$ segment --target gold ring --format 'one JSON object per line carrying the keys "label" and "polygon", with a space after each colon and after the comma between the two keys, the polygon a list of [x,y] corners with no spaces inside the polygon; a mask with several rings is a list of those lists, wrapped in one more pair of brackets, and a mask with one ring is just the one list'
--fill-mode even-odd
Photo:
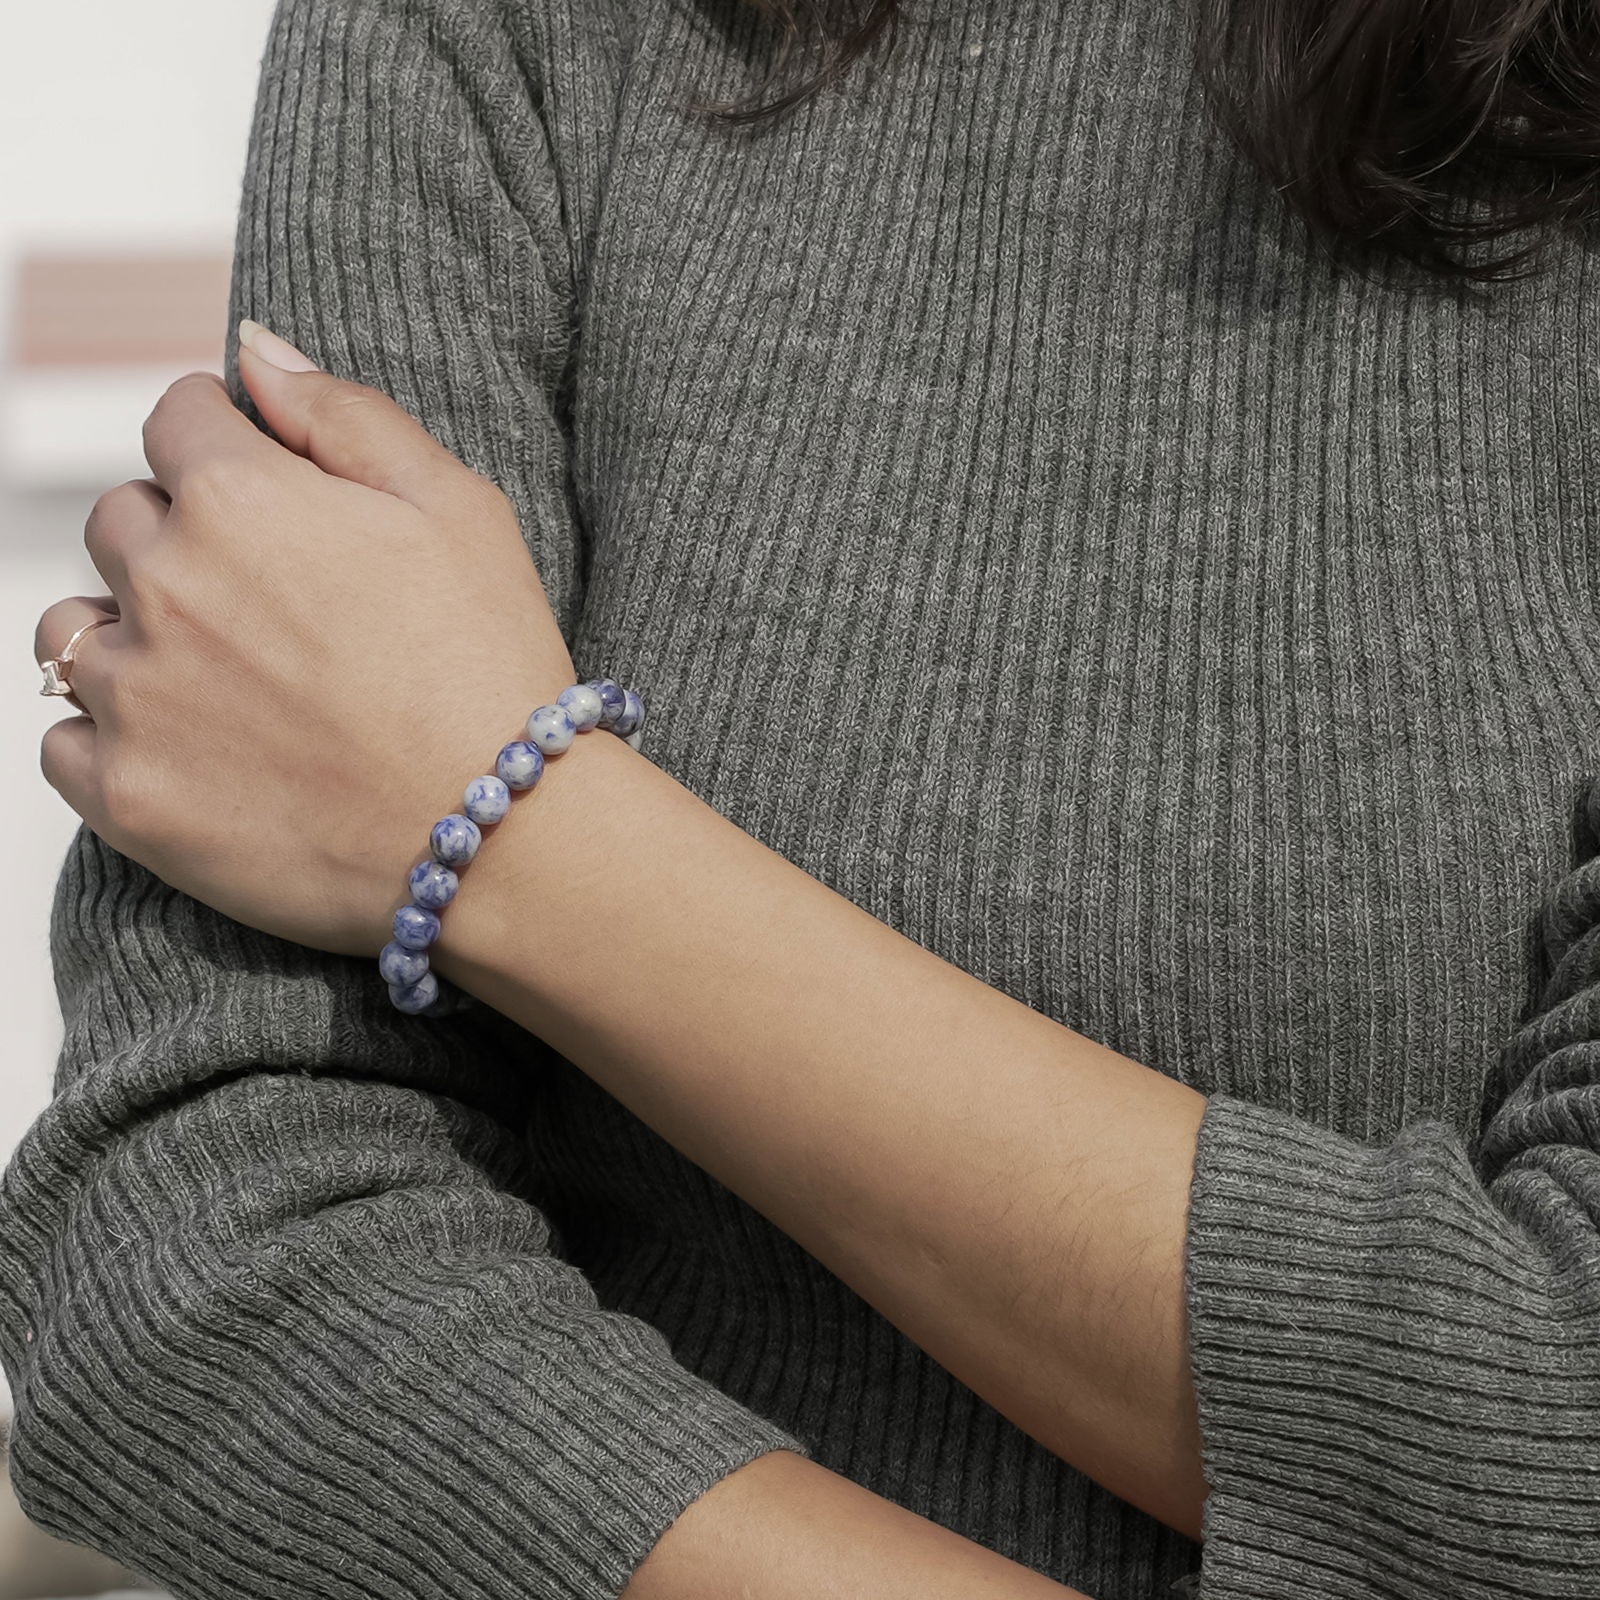
{"label": "gold ring", "polygon": [[75,631],[58,655],[38,663],[43,675],[43,685],[39,691],[42,696],[72,696],[70,670],[75,658],[74,653],[79,642],[89,631],[104,624],[118,620],[117,616],[102,616],[88,622]]}

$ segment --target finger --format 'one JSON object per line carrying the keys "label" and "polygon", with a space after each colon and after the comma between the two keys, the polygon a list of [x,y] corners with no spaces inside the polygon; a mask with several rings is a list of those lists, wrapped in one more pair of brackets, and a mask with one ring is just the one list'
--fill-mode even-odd
{"label": "finger", "polygon": [[77,716],[56,723],[46,730],[41,743],[40,765],[46,780],[76,813],[98,831],[97,787],[95,781],[97,731],[94,722],[86,716]]}
{"label": "finger", "polygon": [[261,414],[284,445],[331,474],[396,496],[425,511],[459,505],[466,468],[399,404],[376,389],[337,378],[314,367],[302,353],[258,324],[247,320],[240,325],[239,374]]}
{"label": "finger", "polygon": [[151,479],[134,479],[110,489],[97,499],[85,524],[84,543],[93,565],[115,598],[114,610],[129,600],[129,571],[141,553],[159,538],[171,504],[163,490]]}
{"label": "finger", "polygon": [[145,455],[158,486],[176,500],[186,479],[202,466],[212,468],[233,462],[258,461],[278,448],[233,403],[222,380],[213,373],[197,372],[180,377],[166,390],[144,423],[143,440]]}
{"label": "finger", "polygon": [[[115,620],[84,633],[75,646],[71,663],[66,669],[72,692],[66,699],[92,718],[102,718],[110,705],[109,682],[114,652],[105,636],[120,629],[120,621]],[[118,618],[115,602],[108,597],[75,597],[56,602],[42,614],[36,627],[34,645],[36,662],[58,658],[76,633],[87,624],[105,617]]]}

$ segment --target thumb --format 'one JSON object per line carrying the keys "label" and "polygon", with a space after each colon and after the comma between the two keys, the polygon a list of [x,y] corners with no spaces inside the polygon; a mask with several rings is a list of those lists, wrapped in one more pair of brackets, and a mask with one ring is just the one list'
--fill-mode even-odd
{"label": "thumb", "polygon": [[239,323],[239,375],[260,413],[282,444],[328,473],[396,496],[424,510],[442,508],[448,500],[459,500],[462,464],[401,406],[380,391],[321,372],[299,349],[247,318]]}

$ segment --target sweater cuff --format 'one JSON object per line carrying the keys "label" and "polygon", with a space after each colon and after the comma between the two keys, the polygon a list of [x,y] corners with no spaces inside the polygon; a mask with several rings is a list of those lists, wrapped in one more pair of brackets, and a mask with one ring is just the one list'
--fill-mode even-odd
{"label": "sweater cuff", "polygon": [[[1469,1285],[1506,1272],[1518,1249],[1513,1226],[1484,1205],[1461,1147],[1441,1124],[1413,1124],[1386,1147],[1369,1147],[1269,1108],[1218,1095],[1209,1100],[1199,1134],[1187,1232],[1186,1299],[1208,1497],[1199,1600],[1276,1600],[1312,1593],[1327,1600],[1436,1592],[1452,1559],[1430,1535],[1453,1495],[1444,1485],[1457,1473],[1470,1494],[1473,1463],[1460,1459],[1466,1416],[1447,1424],[1440,1397],[1463,1410],[1460,1340],[1433,1331],[1482,1327],[1486,1309]],[[1459,1224],[1487,1212],[1496,1219],[1477,1233]],[[1420,1553],[1432,1547],[1441,1563],[1433,1572]],[[1507,1443],[1482,1436],[1485,1449]]]}
{"label": "sweater cuff", "polygon": [[[493,1495],[494,1507],[528,1519],[478,1578],[492,1588],[520,1569],[524,1583],[505,1592],[574,1600],[614,1600],[687,1507],[731,1473],[770,1451],[783,1450],[810,1457],[809,1444],[678,1363],[657,1331],[623,1318],[622,1358],[609,1361],[591,1345],[575,1351],[561,1392],[562,1414],[545,1413],[525,1392],[508,1395],[524,1408],[518,1426],[497,1428],[486,1450],[486,1429],[463,1429],[459,1442],[492,1482],[497,1469],[517,1484],[518,1493]],[[436,1514],[435,1495],[460,1496],[460,1522],[483,1513],[482,1487],[441,1472],[420,1477],[418,1515]],[[532,1431],[566,1431],[565,1473],[551,1475],[549,1443]],[[452,1571],[435,1592],[452,1594],[462,1575]],[[479,1377],[474,1402],[484,1400]]]}
{"label": "sweater cuff", "polygon": [[[181,1593],[226,1593],[238,1600],[284,1595],[426,1594],[436,1600],[519,1594],[545,1600],[615,1600],[683,1510],[732,1472],[771,1450],[811,1455],[806,1443],[676,1362],[659,1331],[632,1318],[593,1313],[565,1331],[483,1327],[471,1313],[436,1323],[407,1349],[383,1348],[384,1329],[346,1326],[342,1358],[367,1349],[369,1371],[323,1370],[324,1349],[296,1351],[292,1374],[247,1360],[233,1376],[222,1433],[184,1411],[199,1398],[164,1395],[148,1408],[122,1394],[93,1413],[80,1396],[27,1394],[19,1484],[31,1517],[53,1532],[74,1533],[78,1498],[88,1497],[116,1549],[135,1554],[132,1564]],[[144,1434],[152,1456],[131,1496],[122,1495],[128,1439],[96,1440],[96,1422],[117,1434]],[[33,1461],[38,1448],[60,1459]]]}

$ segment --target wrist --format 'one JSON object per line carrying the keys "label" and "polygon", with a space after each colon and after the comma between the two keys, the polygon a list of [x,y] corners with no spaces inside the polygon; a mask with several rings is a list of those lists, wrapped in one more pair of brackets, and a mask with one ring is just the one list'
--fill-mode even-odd
{"label": "wrist", "polygon": [[665,780],[649,760],[615,736],[598,732],[580,736],[564,754],[550,762],[534,791],[515,797],[507,816],[485,836],[432,949],[434,970],[454,985],[503,1011],[509,988],[516,991],[518,1020],[529,1023],[528,1013],[577,970],[600,931],[584,912],[597,904],[588,887],[598,879],[625,874],[638,844],[650,779]]}

